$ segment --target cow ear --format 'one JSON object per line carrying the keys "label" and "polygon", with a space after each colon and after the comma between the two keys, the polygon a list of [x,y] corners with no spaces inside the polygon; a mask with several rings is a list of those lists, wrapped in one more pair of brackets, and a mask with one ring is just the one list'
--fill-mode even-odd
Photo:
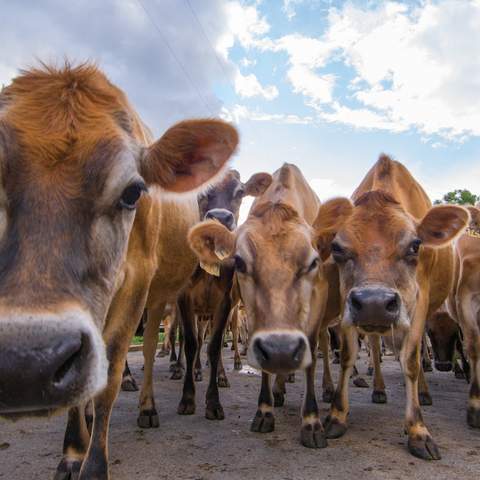
{"label": "cow ear", "polygon": [[425,246],[436,247],[441,247],[446,245],[452,241],[457,236],[468,226],[470,219],[470,215],[467,209],[459,206],[446,205],[432,207],[421,221],[417,228],[417,232],[418,236],[422,241]]}
{"label": "cow ear", "polygon": [[272,177],[269,173],[260,172],[262,173],[257,173],[251,176],[249,180],[244,185],[245,190],[245,194],[250,196],[257,197],[261,195],[265,192],[272,182]]}
{"label": "cow ear", "polygon": [[235,128],[229,124],[220,120],[187,120],[173,126],[158,140],[145,150],[141,160],[140,173],[148,184],[156,184],[168,191],[178,193],[187,192],[198,188],[210,181],[222,170],[228,160],[235,151],[239,141],[238,134]]}
{"label": "cow ear", "polygon": [[316,244],[322,260],[326,260],[330,256],[331,250],[331,244],[336,234],[353,212],[353,205],[349,199],[345,198],[334,198],[320,205],[318,213],[313,225],[316,237]]}
{"label": "cow ear", "polygon": [[469,211],[471,219],[470,221],[470,225],[472,228],[476,228],[480,227],[480,210],[478,207],[472,206],[466,206],[466,209]]}
{"label": "cow ear", "polygon": [[198,258],[203,269],[212,274],[218,275],[219,271],[219,266],[223,260],[229,258],[233,255],[235,246],[235,234],[227,229],[224,225],[214,220],[208,220],[198,224],[191,228],[188,237],[190,247]]}

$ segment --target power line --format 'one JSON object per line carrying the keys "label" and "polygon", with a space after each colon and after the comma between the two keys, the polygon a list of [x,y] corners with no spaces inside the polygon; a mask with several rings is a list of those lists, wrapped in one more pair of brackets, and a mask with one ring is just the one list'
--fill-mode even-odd
{"label": "power line", "polygon": [[195,91],[201,102],[203,102],[207,110],[211,116],[215,116],[213,111],[208,104],[208,103],[201,93],[200,90],[194,82],[187,70],[176,54],[173,48],[170,44],[168,40],[162,32],[153,18],[141,0],[137,0],[137,2],[143,10],[158,33],[160,37],[184,74],[191,86]]}

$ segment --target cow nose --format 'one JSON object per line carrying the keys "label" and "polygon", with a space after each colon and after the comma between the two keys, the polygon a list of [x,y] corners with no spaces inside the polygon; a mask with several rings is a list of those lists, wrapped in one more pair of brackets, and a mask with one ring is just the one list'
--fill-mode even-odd
{"label": "cow nose", "polygon": [[87,399],[101,387],[105,386],[106,374],[106,361],[103,343],[99,334],[97,338],[89,325],[76,318],[69,323],[67,317],[65,322],[45,318],[39,319],[31,316],[18,321],[9,320],[0,323],[0,415],[9,416],[27,414],[33,412],[47,412],[79,403]]}
{"label": "cow nose", "polygon": [[348,303],[353,324],[362,328],[367,331],[384,331],[396,323],[399,320],[401,303],[399,294],[393,290],[384,288],[364,288],[351,291],[348,298]]}
{"label": "cow nose", "polygon": [[260,368],[271,373],[289,373],[301,368],[304,368],[311,363],[311,353],[304,335],[295,333],[289,334],[288,333],[282,334],[273,333],[256,335],[252,340],[252,348],[255,359]]}
{"label": "cow nose", "polygon": [[230,230],[234,229],[236,225],[235,218],[232,212],[226,209],[216,208],[208,211],[205,216],[205,219],[213,219],[218,221],[224,225],[224,226]]}
{"label": "cow nose", "polygon": [[451,361],[435,361],[435,368],[439,371],[443,372],[447,372],[452,371],[453,367],[453,365]]}

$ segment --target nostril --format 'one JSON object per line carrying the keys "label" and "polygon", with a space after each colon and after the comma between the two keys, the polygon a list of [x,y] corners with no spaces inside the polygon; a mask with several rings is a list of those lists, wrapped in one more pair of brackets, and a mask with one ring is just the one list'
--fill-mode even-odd
{"label": "nostril", "polygon": [[358,311],[360,311],[362,308],[362,304],[355,294],[351,294],[350,297],[350,304],[352,308]]}
{"label": "nostril", "polygon": [[396,313],[399,309],[399,302],[398,297],[396,294],[394,297],[387,301],[386,305],[385,306],[386,310],[390,313]]}
{"label": "nostril", "polygon": [[69,373],[75,369],[76,364],[81,363],[80,358],[81,360],[84,345],[86,339],[83,335],[80,338],[70,341],[67,346],[63,349],[64,351],[62,356],[64,357],[61,361],[61,365],[57,369],[54,374],[52,380],[54,385],[57,386],[61,385],[67,378]]}
{"label": "nostril", "polygon": [[294,351],[293,352],[292,357],[295,362],[299,362],[301,360],[301,356],[305,347],[304,340],[300,338],[298,341],[298,343]]}
{"label": "nostril", "polygon": [[255,342],[255,348],[260,354],[262,356],[264,361],[268,361],[270,357],[267,351],[264,347],[259,339]]}

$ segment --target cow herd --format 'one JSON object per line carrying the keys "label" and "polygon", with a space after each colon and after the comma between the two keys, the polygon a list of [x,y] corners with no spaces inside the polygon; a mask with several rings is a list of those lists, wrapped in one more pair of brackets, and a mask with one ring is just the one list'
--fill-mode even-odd
{"label": "cow herd", "polygon": [[[221,354],[228,318],[245,317],[248,333],[247,362],[262,373],[258,404],[250,430],[267,434],[275,428],[274,407],[284,403],[287,379],[297,370],[304,370],[306,388],[301,411],[300,442],[307,448],[322,448],[346,432],[349,409],[349,381],[355,368],[360,337],[371,346],[374,375],[373,403],[387,401],[380,363],[381,337],[391,338],[398,345],[406,392],[405,427],[410,453],[424,459],[440,459],[440,452],[423,419],[420,406],[432,403],[421,362],[426,331],[430,337],[438,370],[451,370],[456,351],[465,358],[470,380],[467,417],[468,426],[480,429],[480,209],[453,205],[433,206],[422,188],[403,165],[382,154],[350,198],[337,198],[321,203],[298,167],[287,162],[273,174],[257,173],[244,183],[227,165],[240,143],[236,128],[218,119],[188,120],[175,125],[156,141],[123,95],[94,65],[66,66],[59,68],[46,65],[23,72],[0,92],[0,230],[0,415],[7,419],[51,415],[69,409],[62,457],[54,479],[108,479],[108,433],[111,411],[121,386],[132,382],[126,362],[129,345],[144,312],[144,372],[139,401],[138,425],[142,428],[160,427],[153,391],[153,368],[160,322],[168,305],[174,305],[182,332],[186,363],[183,389],[177,412],[183,415],[195,413],[195,381],[202,377],[198,346],[203,339],[203,318],[210,318],[211,330],[208,344],[209,374],[205,416],[212,421],[225,418],[218,387],[228,385]],[[330,371],[329,332],[333,326],[340,335],[340,375],[335,389]],[[323,354],[322,400],[331,404],[329,416],[320,419],[315,383],[317,351]],[[245,222],[238,224],[240,205],[244,196],[256,197]],[[237,350],[235,367],[241,362]]]}

